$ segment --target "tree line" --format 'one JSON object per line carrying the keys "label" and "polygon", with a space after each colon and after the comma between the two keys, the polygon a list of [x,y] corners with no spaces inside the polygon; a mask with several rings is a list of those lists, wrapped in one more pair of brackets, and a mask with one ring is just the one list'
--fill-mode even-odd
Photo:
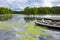
{"label": "tree line", "polygon": [[60,7],[58,6],[54,6],[56,7],[43,7],[35,8],[37,7],[31,8],[27,7],[23,9],[25,10],[21,11],[14,11],[8,8],[0,7],[0,14],[19,14],[30,15],[34,15],[47,14],[60,14]]}
{"label": "tree line", "polygon": [[24,10],[24,14],[27,15],[35,15],[46,14],[60,14],[60,7],[58,6],[54,6],[56,7],[40,7],[38,8],[34,7],[36,8],[32,8],[26,7]]}
{"label": "tree line", "polygon": [[13,14],[14,13],[11,9],[3,7],[0,7],[0,14]]}
{"label": "tree line", "polygon": [[[3,7],[0,7],[0,21],[6,21],[12,18],[12,14],[14,13],[11,9]],[[10,15],[7,15],[8,14]],[[1,15],[2,15],[2,16],[1,17]]]}

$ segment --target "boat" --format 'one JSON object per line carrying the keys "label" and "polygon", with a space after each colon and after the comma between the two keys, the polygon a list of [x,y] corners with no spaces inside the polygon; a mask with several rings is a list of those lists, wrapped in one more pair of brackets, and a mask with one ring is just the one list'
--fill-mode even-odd
{"label": "boat", "polygon": [[60,28],[60,16],[53,16],[48,18],[46,17],[39,18],[41,19],[39,20],[40,19],[35,20],[35,24],[37,25],[50,27],[55,28]]}

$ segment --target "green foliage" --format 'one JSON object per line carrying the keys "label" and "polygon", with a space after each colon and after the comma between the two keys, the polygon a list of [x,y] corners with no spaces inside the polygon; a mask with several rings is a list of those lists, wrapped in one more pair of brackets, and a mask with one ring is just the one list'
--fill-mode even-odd
{"label": "green foliage", "polygon": [[24,14],[29,15],[35,15],[46,14],[60,14],[60,7],[56,6],[57,7],[45,7],[33,8],[26,7],[24,10]]}
{"label": "green foliage", "polygon": [[12,10],[8,8],[0,7],[0,14],[13,14],[13,11]]}
{"label": "green foliage", "polygon": [[[27,12],[27,15],[30,15],[31,13],[31,11],[29,7],[26,7],[24,10],[25,15]],[[29,13],[29,11],[30,11],[30,12]]]}
{"label": "green foliage", "polygon": [[23,14],[25,12],[23,11],[13,11],[15,15],[16,14]]}
{"label": "green foliage", "polygon": [[[12,15],[10,15],[14,13],[13,12],[12,10],[8,8],[0,7],[0,21],[5,21],[12,18]],[[2,16],[1,17],[1,15],[2,15]]]}

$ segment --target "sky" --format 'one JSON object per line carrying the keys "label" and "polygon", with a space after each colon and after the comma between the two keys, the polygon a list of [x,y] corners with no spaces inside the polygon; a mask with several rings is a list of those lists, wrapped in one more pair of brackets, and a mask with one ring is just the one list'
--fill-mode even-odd
{"label": "sky", "polygon": [[21,10],[20,11],[24,9],[26,7],[51,7],[56,6],[60,6],[60,0],[0,0],[0,7],[7,7],[17,11]]}

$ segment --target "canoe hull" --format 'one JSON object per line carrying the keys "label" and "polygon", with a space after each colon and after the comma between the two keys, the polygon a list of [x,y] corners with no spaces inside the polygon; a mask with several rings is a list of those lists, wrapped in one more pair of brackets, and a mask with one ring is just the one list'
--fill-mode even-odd
{"label": "canoe hull", "polygon": [[60,30],[60,26],[50,25],[46,24],[42,24],[36,21],[35,24],[39,26],[44,27],[44,26],[48,28],[55,29],[56,29]]}

